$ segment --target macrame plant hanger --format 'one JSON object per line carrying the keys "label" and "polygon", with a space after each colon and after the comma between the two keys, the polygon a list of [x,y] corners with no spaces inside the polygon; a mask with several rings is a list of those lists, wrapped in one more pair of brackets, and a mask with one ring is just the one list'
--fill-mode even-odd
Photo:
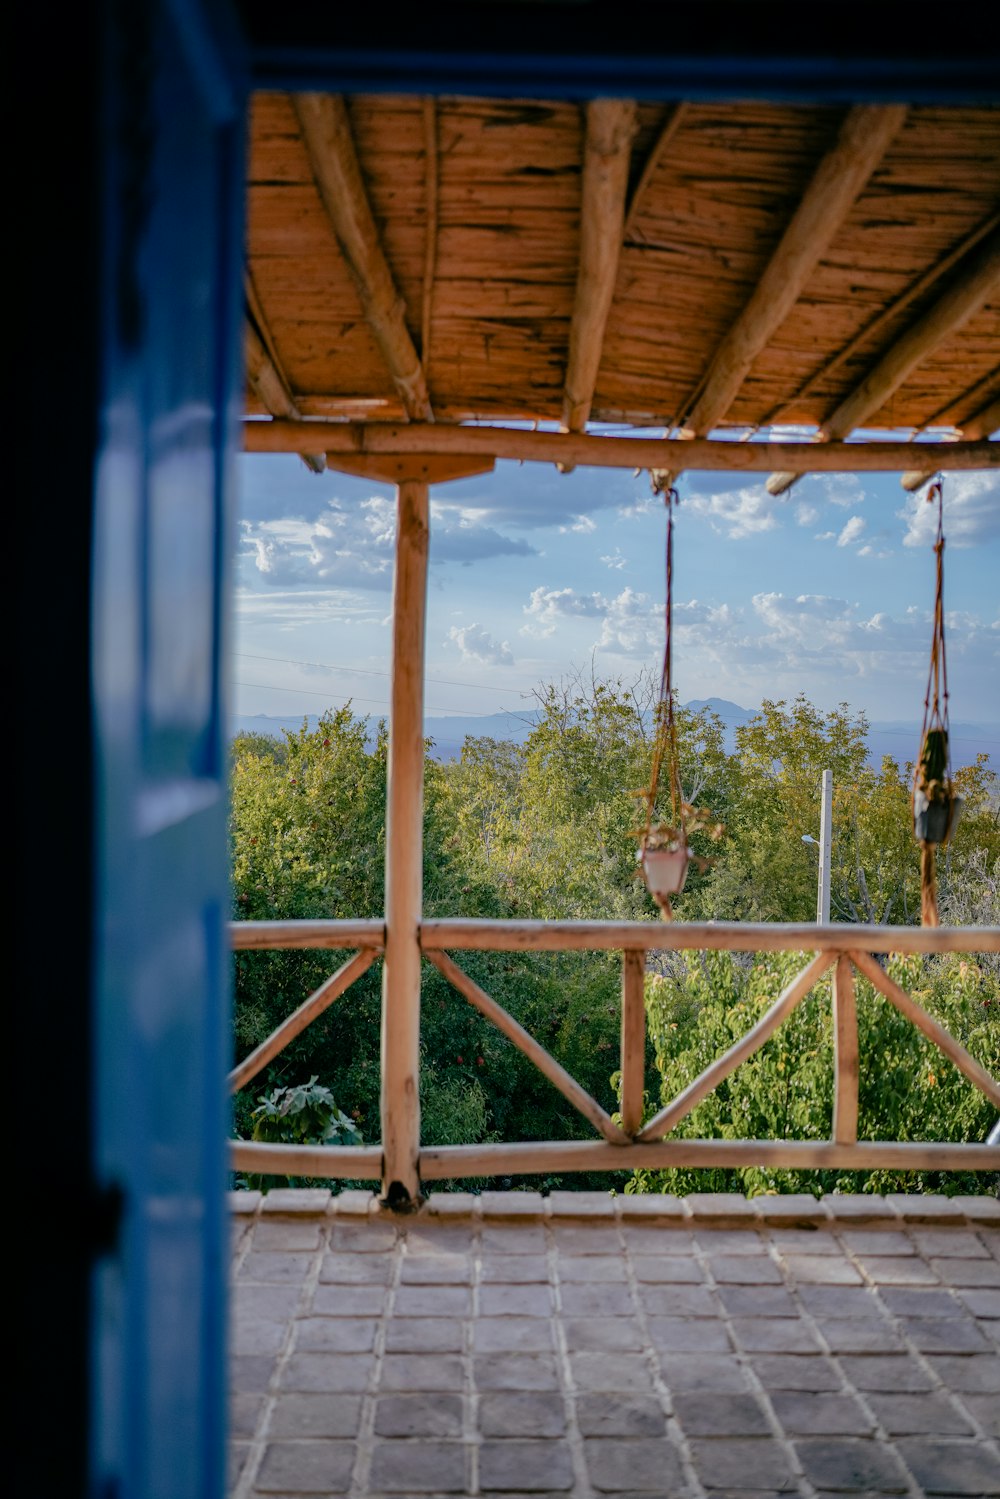
{"label": "macrame plant hanger", "polygon": [[915,835],[921,847],[921,925],[939,926],[936,872],[936,847],[947,843],[956,822],[962,799],[955,795],[951,774],[949,731],[949,705],[943,600],[943,559],[945,544],[943,529],[943,485],[939,478],[928,488],[927,503],[937,503],[937,528],[934,549],[936,560],[936,587],[930,661],[919,756],[914,772],[911,800]]}
{"label": "macrame plant hanger", "polygon": [[[655,733],[649,784],[644,793],[645,817],[641,833],[639,857],[646,882],[665,919],[672,919],[670,895],[680,893],[685,882],[689,853],[683,819],[685,808],[682,798],[672,677],[673,510],[679,498],[676,488],[669,488],[663,493],[667,515],[666,542],[666,584],[664,652],[655,723]],[[670,824],[656,822],[656,801],[665,760],[670,798]]]}

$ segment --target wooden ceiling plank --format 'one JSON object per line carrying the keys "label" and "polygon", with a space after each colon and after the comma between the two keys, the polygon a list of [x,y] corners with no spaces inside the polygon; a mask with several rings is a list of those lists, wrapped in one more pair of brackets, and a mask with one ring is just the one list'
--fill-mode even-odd
{"label": "wooden ceiling plank", "polygon": [[[308,445],[321,444],[334,464],[340,467],[340,459],[359,459],[373,455],[460,456],[464,462],[484,457],[617,468],[652,469],[654,457],[681,445],[693,468],[723,471],[766,472],[778,463],[796,472],[898,471],[913,455],[913,445],[902,441],[808,443],[732,442],[726,440],[634,438],[480,425],[323,421],[317,419],[301,423],[280,420],[243,422],[244,449],[253,452],[296,452],[304,445],[303,427],[309,428]],[[1000,469],[1000,442],[963,441],[937,444],[924,450],[939,459],[938,467],[953,470]]]}
{"label": "wooden ceiling plank", "polygon": [[982,222],[917,279],[896,299],[870,321],[835,355],[811,375],[792,397],[770,412],[761,425],[768,426],[781,421],[785,414],[798,402],[809,395],[821,382],[829,378],[867,342],[874,338],[894,319],[969,253],[982,239],[1000,224],[1000,213],[995,213]]}
{"label": "wooden ceiling plank", "polygon": [[988,373],[958,395],[950,395],[945,405],[937,409],[932,416],[923,422],[921,430],[941,426],[950,426],[962,430],[965,424],[961,417],[961,412],[966,411],[972,416],[979,412],[984,406],[992,404],[992,393],[1000,374],[994,366]]}
{"label": "wooden ceiling plank", "polygon": [[438,198],[439,174],[437,115],[437,104],[433,96],[423,99],[423,114],[425,161],[425,250],[423,276],[421,329],[421,357],[426,383],[430,384],[430,360],[433,296],[437,267]]}
{"label": "wooden ceiling plank", "polygon": [[[717,349],[688,412],[682,414],[684,430],[703,438],[728,412],[753,363],[792,310],[808,280],[901,127],[907,111],[904,105],[859,105],[847,111],[835,143],[820,162],[750,298]],[[658,487],[669,487],[679,475],[665,472],[656,476]]]}
{"label": "wooden ceiling plank", "polygon": [[[817,434],[817,443],[844,439],[870,416],[877,413],[913,370],[943,342],[959,330],[984,304],[1000,285],[1000,230],[993,230],[944,293],[881,357],[865,378],[821,425]],[[790,472],[775,472],[767,481],[768,492],[776,496],[787,491],[800,475]]]}
{"label": "wooden ceiling plank", "polygon": [[295,109],[319,194],[347,265],[356,284],[364,314],[409,417],[414,420],[434,421],[424,370],[405,321],[404,306],[386,257],[365,186],[345,102],[341,96],[307,93],[294,96]]}
{"label": "wooden ceiling plank", "polygon": [[[991,403],[962,424],[961,431],[963,440],[974,440],[988,437],[991,433],[1000,428],[1000,396]],[[940,469],[939,465],[928,469],[922,468],[905,471],[901,477],[902,487],[908,491],[914,491],[930,480]]]}
{"label": "wooden ceiling plank", "polygon": [[656,141],[645,162],[640,177],[627,208],[622,233],[623,242],[627,243],[635,228],[636,221],[645,203],[651,181],[684,120],[689,108],[686,102],[680,101],[669,110]]}
{"label": "wooden ceiling plank", "polygon": [[[264,407],[272,416],[295,421],[302,417],[292,394],[286,377],[280,365],[263,313],[252,277],[248,273],[245,279],[247,302],[247,314],[244,327],[244,349],[248,381]],[[320,473],[325,470],[326,462],[324,451],[310,453],[300,452],[303,463],[313,472]]]}
{"label": "wooden ceiling plank", "polygon": [[595,99],[587,106],[581,205],[579,264],[569,343],[562,416],[563,430],[578,432],[585,430],[594,395],[608,318],[614,293],[622,242],[631,148],[638,122],[634,100]]}

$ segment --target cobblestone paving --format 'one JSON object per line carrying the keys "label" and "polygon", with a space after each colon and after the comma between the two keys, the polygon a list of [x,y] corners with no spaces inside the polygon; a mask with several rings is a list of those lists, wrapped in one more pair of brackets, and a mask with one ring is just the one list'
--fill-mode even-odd
{"label": "cobblestone paving", "polygon": [[234,1194],[230,1492],[234,1499],[316,1496],[573,1495],[684,1499],[785,1495],[1000,1495],[1000,1202],[987,1198],[770,1198],[614,1199],[599,1193],[439,1195],[418,1215],[398,1220],[380,1213],[367,1194],[274,1191],[261,1201],[256,1193]]}

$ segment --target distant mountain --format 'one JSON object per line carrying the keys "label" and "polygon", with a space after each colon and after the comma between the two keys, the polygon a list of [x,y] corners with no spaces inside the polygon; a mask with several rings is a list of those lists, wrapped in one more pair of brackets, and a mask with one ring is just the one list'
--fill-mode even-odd
{"label": "distant mountain", "polygon": [[728,700],[715,697],[702,700],[690,700],[683,707],[695,712],[708,709],[716,713],[727,727],[733,727],[751,720],[757,710],[744,708]]}
{"label": "distant mountain", "polygon": [[[424,719],[425,735],[433,741],[432,755],[440,762],[459,758],[466,737],[485,737],[523,744],[540,716],[540,709],[529,709],[522,712],[504,711],[487,715],[459,715]],[[920,732],[918,721],[892,720],[869,723],[869,763],[877,768],[888,754],[901,768],[916,757]],[[955,768],[972,763],[978,753],[987,753],[991,767],[1000,773],[1000,722],[956,722],[952,724],[952,757]],[[260,715],[238,715],[232,722],[231,734],[251,732],[280,738],[284,730],[299,731],[304,718],[310,729],[317,727],[318,715]],[[735,747],[735,729],[753,718],[756,711],[719,698],[690,701],[683,706],[696,712],[706,707],[717,714],[725,727],[725,744],[730,753]]]}

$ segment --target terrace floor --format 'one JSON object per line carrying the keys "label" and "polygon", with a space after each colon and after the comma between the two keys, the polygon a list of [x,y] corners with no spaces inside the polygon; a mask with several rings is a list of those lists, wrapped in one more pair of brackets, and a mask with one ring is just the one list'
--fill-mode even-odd
{"label": "terrace floor", "polygon": [[274,1192],[233,1194],[231,1496],[541,1495],[683,1496],[980,1495],[1000,1495],[1000,1202],[993,1198],[743,1197],[626,1198],[587,1193],[440,1194],[408,1219],[384,1214],[366,1193]]}

